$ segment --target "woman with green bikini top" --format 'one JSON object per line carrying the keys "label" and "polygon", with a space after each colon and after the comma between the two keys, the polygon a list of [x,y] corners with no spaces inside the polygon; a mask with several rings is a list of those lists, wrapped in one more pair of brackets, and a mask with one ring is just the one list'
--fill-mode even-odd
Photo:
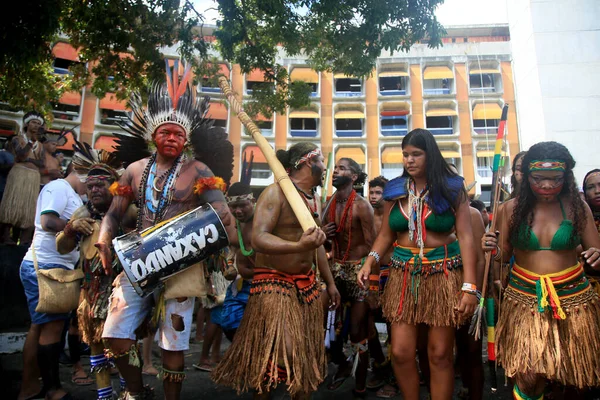
{"label": "woman with green bikini top", "polygon": [[[513,394],[516,399],[540,399],[543,395],[546,379],[581,388],[600,385],[600,301],[590,285],[579,261],[580,255],[594,268],[600,268],[600,241],[590,209],[580,196],[573,174],[575,162],[567,149],[557,142],[542,142],[531,147],[523,158],[522,165],[523,179],[517,197],[505,203],[499,216],[498,235],[489,231],[482,239],[482,248],[486,251],[495,251],[497,260],[515,259],[504,296],[496,331],[496,353],[508,376],[516,379]],[[580,243],[585,251],[581,254],[577,249]]]}
{"label": "woman with green bikini top", "polygon": [[433,399],[451,398],[454,384],[453,357],[455,327],[471,316],[478,302],[476,282],[476,256],[473,239],[470,210],[463,179],[455,174],[443,158],[433,135],[425,129],[415,129],[405,136],[402,142],[404,169],[403,175],[388,182],[384,191],[384,220],[376,240],[359,274],[359,285],[371,285],[371,266],[380,262],[381,256],[393,247],[388,280],[381,300],[384,316],[391,322],[392,366],[404,399],[415,400],[419,399],[419,379],[415,358],[418,324],[425,324],[428,330],[429,363],[431,372],[431,395]]}

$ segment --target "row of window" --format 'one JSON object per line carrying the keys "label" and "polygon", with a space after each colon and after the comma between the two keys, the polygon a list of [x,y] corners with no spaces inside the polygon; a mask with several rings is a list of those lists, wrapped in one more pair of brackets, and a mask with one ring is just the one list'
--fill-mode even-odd
{"label": "row of window", "polygon": [[[379,160],[382,175],[390,180],[402,174],[403,170],[403,160],[401,148],[396,146],[385,146],[381,148]],[[272,173],[262,153],[258,147],[254,145],[247,145],[243,149],[247,159],[252,155],[254,160],[252,174],[252,178],[259,181],[254,182],[255,185],[267,184],[271,182],[261,180],[268,180],[272,178]],[[484,182],[492,176],[492,172],[491,167],[494,153],[493,142],[488,143],[480,142],[474,146],[475,150],[476,173],[479,178],[483,178]],[[337,147],[335,154],[336,161],[344,157],[350,158],[354,160],[364,169],[367,163],[365,153],[363,147]],[[441,147],[441,152],[447,162],[454,164],[461,173],[462,170],[462,160],[457,146],[453,147]]]}
{"label": "row of window", "polygon": [[[496,73],[488,73],[476,75],[469,75],[469,89],[471,94],[485,94],[502,93],[502,81],[499,71]],[[380,96],[410,96],[410,85],[408,76],[387,76],[378,78]],[[349,77],[334,78],[333,94],[337,97],[357,97],[364,96],[364,86],[361,79]],[[423,82],[423,95],[450,95],[456,93],[453,75],[449,78],[431,79],[425,79]],[[220,93],[220,88],[211,85],[207,79],[204,79],[202,84],[198,86],[200,92],[209,93]],[[252,81],[247,78],[245,84],[245,94],[250,95],[257,86],[266,84],[264,81]],[[315,97],[319,96],[319,82],[309,82],[307,83],[312,89],[311,96]]]}

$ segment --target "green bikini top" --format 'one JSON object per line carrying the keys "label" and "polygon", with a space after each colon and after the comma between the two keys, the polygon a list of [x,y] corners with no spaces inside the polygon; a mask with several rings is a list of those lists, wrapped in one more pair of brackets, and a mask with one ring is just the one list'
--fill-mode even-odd
{"label": "green bikini top", "polygon": [[[449,210],[442,214],[438,215],[434,214],[430,209],[425,216],[425,229],[435,232],[447,232],[451,230],[455,224],[455,216],[453,212]],[[391,209],[389,217],[389,225],[393,232],[399,232],[408,231],[408,218],[398,201]]]}
{"label": "green bikini top", "polygon": [[[580,237],[574,232],[574,228],[571,220],[567,219],[567,217],[561,200],[559,199],[563,220],[554,235],[552,239],[549,247],[544,247],[540,246],[538,238],[528,224],[524,223],[519,226],[517,236],[518,240],[517,243],[512,243],[514,247],[521,250],[537,251],[544,250],[570,250],[576,248],[580,242]],[[527,235],[529,232],[529,240],[527,240]]]}

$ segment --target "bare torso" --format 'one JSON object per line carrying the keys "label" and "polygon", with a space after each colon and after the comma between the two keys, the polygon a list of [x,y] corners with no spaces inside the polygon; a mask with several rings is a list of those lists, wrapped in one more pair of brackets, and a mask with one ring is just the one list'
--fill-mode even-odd
{"label": "bare torso", "polygon": [[[334,259],[339,260],[344,259],[348,261],[357,261],[367,256],[371,248],[375,235],[375,228],[373,222],[367,214],[372,218],[373,214],[372,208],[368,201],[357,194],[352,205],[351,215],[351,223],[344,222],[344,227],[337,232],[335,236],[334,251]],[[329,207],[324,214],[324,223],[335,222],[337,228],[339,227],[347,204],[336,202],[335,221],[330,221],[330,214]],[[350,217],[349,212],[346,218]]]}
{"label": "bare torso", "polygon": [[[279,207],[279,217],[274,221],[275,225],[271,234],[287,241],[298,242],[302,236],[303,230],[286,198],[277,184],[274,184],[267,188],[271,193],[264,193],[257,204],[257,208],[262,207],[272,208]],[[316,250],[297,253],[285,254],[266,254],[257,252],[255,266],[259,268],[268,268],[278,270],[288,274],[305,274],[311,269],[316,256]],[[320,225],[320,221],[316,218],[317,225]]]}

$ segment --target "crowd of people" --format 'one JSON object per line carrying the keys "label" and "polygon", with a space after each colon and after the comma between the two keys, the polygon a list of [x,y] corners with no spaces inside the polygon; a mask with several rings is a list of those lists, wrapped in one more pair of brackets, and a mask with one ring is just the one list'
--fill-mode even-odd
{"label": "crowd of people", "polygon": [[[541,142],[514,157],[511,197],[492,214],[483,202],[469,198],[463,178],[444,159],[432,134],[423,128],[411,131],[402,140],[404,172],[392,181],[378,176],[368,182],[368,196],[361,195],[368,177],[354,159],[340,158],[332,173],[333,195],[322,205],[316,188],[326,184],[324,158],[316,143],[300,142],[276,154],[316,225],[305,231],[280,184],[268,185],[256,200],[249,181],[230,184],[232,145],[206,118],[207,100],[193,100],[190,91],[173,91],[155,84],[146,106],[137,96],[131,104],[138,119],[129,121],[114,154],[76,141],[73,157],[64,175],[54,155],[64,135],[45,132],[43,118],[35,112],[25,114],[23,134],[9,141],[14,164],[7,175],[0,215],[5,240],[20,229],[21,244],[28,243],[25,231],[34,228],[20,272],[32,320],[23,352],[24,368],[20,398],[71,399],[59,380],[59,363],[66,327],[74,350],[78,339],[90,346],[90,372],[94,374],[98,400],[113,398],[111,374],[119,374],[122,399],[152,399],[153,389],[144,385],[142,374],[157,374],[149,356],[153,339],[163,351],[160,374],[166,399],[179,399],[185,378],[184,355],[193,340],[203,341],[201,357],[192,367],[210,373],[213,381],[241,392],[253,391],[256,398],[269,398],[274,388],[283,383],[293,399],[308,398],[326,380],[329,362],[336,365],[326,390],[336,391],[347,379],[354,379],[353,398],[365,398],[368,390],[377,390],[376,396],[387,399],[401,392],[404,399],[417,400],[423,384],[433,399],[450,399],[454,393],[455,366],[464,385],[460,396],[475,400],[483,398],[482,339],[469,334],[469,325],[481,299],[488,262],[491,293],[498,301],[496,349],[498,361],[510,379],[516,399],[538,399],[556,385],[587,395],[600,385],[600,187],[600,170],[589,171],[580,190],[573,175],[575,162],[566,147],[556,142]],[[219,218],[230,244],[167,280],[151,296],[143,296],[113,244],[116,236],[154,231],[172,222],[173,218],[207,204]],[[83,270],[80,299],[74,313],[42,312],[38,278],[40,270]],[[131,149],[133,139],[144,145],[137,158],[123,158],[124,148]],[[73,384],[91,384],[80,363],[73,374]],[[387,352],[379,339],[378,325],[387,327]],[[220,349],[222,335],[232,343],[222,357]],[[192,340],[194,317],[197,335]]]}

